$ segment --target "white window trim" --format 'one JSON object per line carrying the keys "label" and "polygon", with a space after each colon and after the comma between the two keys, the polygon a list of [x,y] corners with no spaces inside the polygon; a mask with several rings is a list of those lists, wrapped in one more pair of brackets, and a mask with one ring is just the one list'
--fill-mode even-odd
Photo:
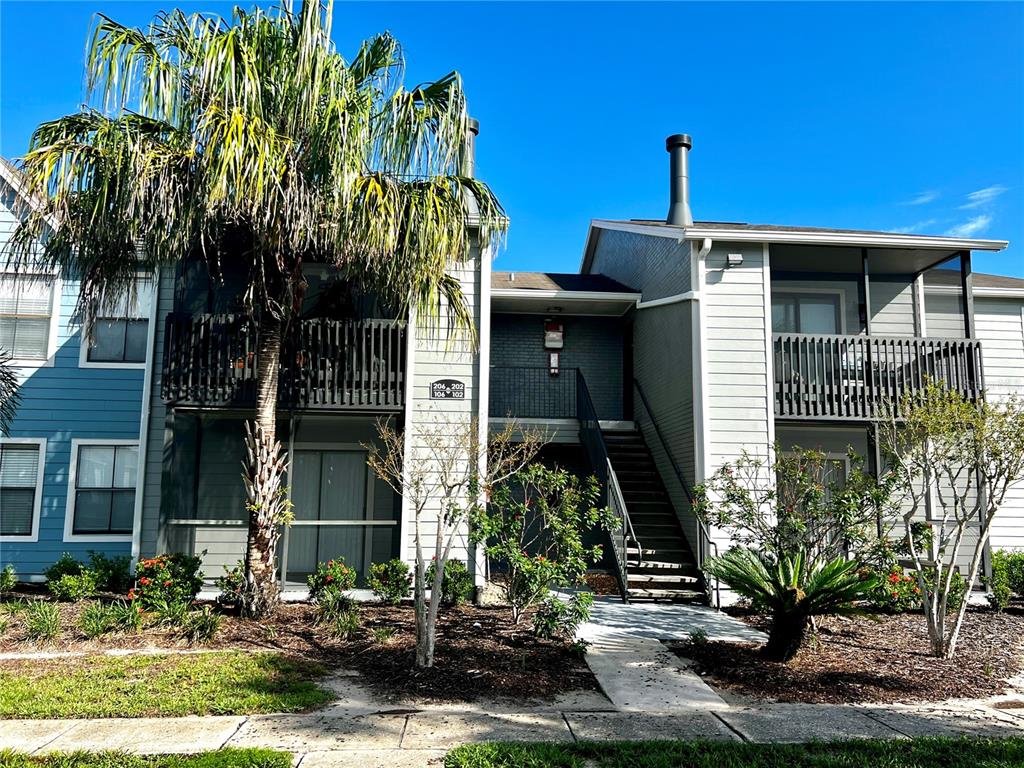
{"label": "white window trim", "polygon": [[[71,456],[68,475],[68,487],[63,538],[64,542],[95,542],[100,543],[131,542],[135,531],[125,534],[74,534],[73,525],[77,486],[77,467],[80,446],[139,446],[139,439],[120,439],[76,438],[71,440]],[[136,496],[140,493],[140,483],[143,473],[144,462],[140,452],[138,457],[137,478],[135,489]],[[133,519],[133,529],[136,524]]]}
{"label": "white window trim", "polygon": [[[60,328],[60,310],[62,305],[63,289],[63,282],[59,273],[39,270],[18,273],[18,276],[52,276],[53,280],[51,296],[50,321],[47,344],[46,358],[15,358],[10,361],[9,366],[13,367],[34,370],[55,365],[55,357],[58,347],[58,336]],[[2,270],[4,274],[15,274],[7,270]]]}
{"label": "white window trim", "polygon": [[[823,295],[837,295],[839,299],[839,318],[840,322],[838,335],[847,335],[846,298],[846,290],[841,288],[823,287],[798,287],[780,286],[776,288],[772,285],[770,299],[772,303],[777,296],[783,297],[789,295],[800,294]],[[769,325],[772,320],[769,316]],[[811,335],[823,335],[821,334],[807,334]]]}
{"label": "white window trim", "polygon": [[39,454],[36,483],[36,491],[33,510],[32,530],[30,536],[0,535],[0,542],[13,543],[33,543],[38,542],[41,513],[41,505],[43,493],[44,470],[47,444],[47,438],[0,438],[0,445],[7,444],[30,444],[38,446]]}
{"label": "white window trim", "polygon": [[79,342],[79,355],[78,368],[86,369],[144,370],[148,368],[153,355],[155,336],[153,330],[157,315],[158,291],[158,280],[154,277],[145,280],[146,290],[151,291],[150,304],[148,315],[133,316],[127,319],[146,319],[148,323],[145,360],[141,362],[89,361],[88,356],[89,345],[87,339],[87,330],[84,323],[80,329]]}

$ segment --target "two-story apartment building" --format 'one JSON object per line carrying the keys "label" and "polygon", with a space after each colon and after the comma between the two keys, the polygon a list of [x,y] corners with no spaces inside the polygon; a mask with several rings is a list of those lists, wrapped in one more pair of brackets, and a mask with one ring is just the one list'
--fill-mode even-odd
{"label": "two-story apartment building", "polygon": [[[874,424],[882,403],[935,377],[971,396],[998,396],[1024,388],[1024,280],[973,274],[971,252],[1002,250],[1006,242],[892,233],[694,221],[690,213],[687,136],[670,138],[670,215],[660,220],[595,220],[590,224],[579,274],[492,272],[490,252],[475,248],[459,275],[477,325],[477,340],[450,337],[444,325],[397,317],[368,298],[335,286],[327,269],[313,265],[306,275],[310,289],[283,356],[280,419],[293,470],[289,485],[296,516],[279,552],[283,588],[299,589],[318,560],[341,556],[363,574],[372,562],[399,556],[412,561],[412,512],[407,503],[368,471],[364,446],[374,440],[376,419],[391,418],[406,429],[409,461],[430,461],[416,435],[455,420],[475,420],[481,430],[510,418],[544,428],[550,439],[544,458],[598,477],[621,522],[605,562],[637,596],[682,599],[703,598],[699,561],[730,544],[725,533],[703,527],[691,512],[692,488],[742,451],[765,453],[770,445],[816,447],[829,452],[842,472],[848,446],[878,467]],[[237,286],[212,281],[198,262],[161,276],[154,301],[149,374],[141,377],[143,431],[134,435],[140,449],[133,555],[178,550],[200,553],[211,577],[242,557],[245,534],[241,484],[242,422],[253,410],[255,363],[252,323],[238,312]],[[1024,495],[1017,495],[1005,510],[992,546],[1024,546]],[[484,570],[467,544],[459,550],[481,578]]]}
{"label": "two-story apartment building", "polygon": [[[20,383],[21,405],[8,434],[0,434],[0,568],[12,563],[22,579],[35,579],[65,551],[85,560],[91,550],[109,555],[130,555],[136,542],[142,495],[142,477],[138,470],[138,457],[143,449],[144,399],[152,378],[153,324],[151,292],[144,285],[137,306],[114,308],[98,320],[90,342],[74,314],[79,286],[73,275],[5,272],[0,258],[0,348],[8,352]],[[17,169],[0,159],[0,253],[30,201],[24,198]]]}

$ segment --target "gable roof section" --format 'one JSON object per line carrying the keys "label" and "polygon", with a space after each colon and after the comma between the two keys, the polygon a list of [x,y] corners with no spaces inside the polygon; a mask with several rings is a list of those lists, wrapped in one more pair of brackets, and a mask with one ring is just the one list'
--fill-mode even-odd
{"label": "gable roof section", "polygon": [[963,238],[863,230],[746,223],[697,221],[687,227],[671,225],[662,220],[639,219],[629,220],[610,220],[596,219],[591,221],[580,272],[588,272],[591,264],[593,247],[596,242],[595,232],[605,229],[632,232],[636,234],[685,240],[717,239],[734,242],[783,243],[832,246],[849,246],[955,251],[968,250],[1001,251],[1008,245],[1008,241]]}
{"label": "gable roof section", "polygon": [[555,273],[535,272],[493,272],[491,280],[492,290],[526,290],[601,293],[638,293],[636,290],[602,274]]}

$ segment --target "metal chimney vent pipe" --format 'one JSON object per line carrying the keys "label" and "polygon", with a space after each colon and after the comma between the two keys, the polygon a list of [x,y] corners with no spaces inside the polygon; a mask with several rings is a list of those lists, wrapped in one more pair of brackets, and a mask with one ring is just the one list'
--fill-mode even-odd
{"label": "metal chimney vent pipe", "polygon": [[687,134],[674,134],[666,138],[666,149],[670,155],[670,206],[666,221],[669,224],[680,226],[692,226],[693,220],[690,205],[688,162],[688,153],[692,146],[692,138]]}
{"label": "metal chimney vent pipe", "polygon": [[466,177],[474,178],[475,170],[475,144],[476,138],[479,134],[479,121],[473,118],[468,118],[468,129],[465,135],[465,155],[463,172]]}

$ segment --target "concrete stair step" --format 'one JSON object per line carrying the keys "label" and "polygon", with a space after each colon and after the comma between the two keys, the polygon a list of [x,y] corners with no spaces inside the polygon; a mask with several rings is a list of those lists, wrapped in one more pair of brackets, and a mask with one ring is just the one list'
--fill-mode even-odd
{"label": "concrete stair step", "polygon": [[635,589],[630,588],[628,591],[628,597],[632,600],[650,600],[706,602],[706,596],[703,591],[688,589]]}
{"label": "concrete stair step", "polygon": [[630,586],[657,588],[670,588],[674,586],[682,588],[699,584],[701,578],[696,575],[670,574],[647,574],[627,572],[627,581]]}

